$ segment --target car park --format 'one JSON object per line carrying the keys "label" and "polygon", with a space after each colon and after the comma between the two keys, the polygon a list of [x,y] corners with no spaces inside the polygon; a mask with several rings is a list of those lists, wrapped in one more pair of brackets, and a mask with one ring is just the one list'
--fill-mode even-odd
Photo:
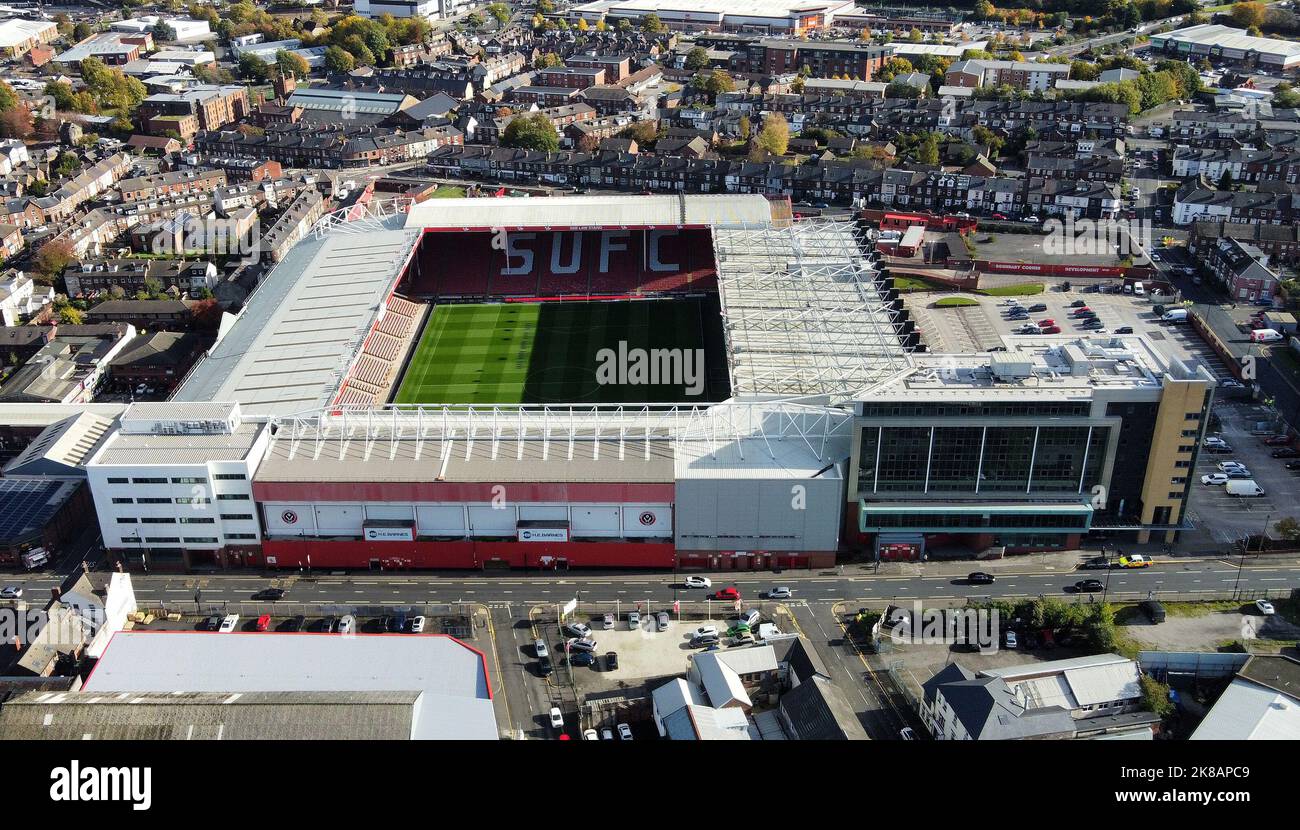
{"label": "car park", "polygon": [[239,615],[235,614],[228,614],[222,621],[219,630],[222,633],[230,633],[234,631],[240,619]]}
{"label": "car park", "polygon": [[700,576],[687,576],[684,581],[685,588],[701,588],[706,589],[711,588],[712,583],[708,578]]}
{"label": "car park", "polygon": [[984,572],[973,572],[968,574],[967,581],[970,584],[979,584],[984,585],[993,584],[996,579],[994,575]]}

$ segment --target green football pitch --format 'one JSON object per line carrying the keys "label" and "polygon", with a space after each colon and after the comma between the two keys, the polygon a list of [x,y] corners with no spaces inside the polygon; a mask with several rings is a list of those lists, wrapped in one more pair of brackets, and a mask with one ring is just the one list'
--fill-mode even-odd
{"label": "green football pitch", "polygon": [[[710,402],[728,397],[720,324],[706,313],[706,300],[687,299],[654,301],[442,305],[435,307],[403,376],[395,403],[561,403]],[[630,360],[610,362],[613,355],[623,354],[635,361],[636,350],[671,349],[698,368],[698,355],[703,355],[703,394],[691,394],[694,376],[685,367],[678,373],[662,371],[632,380],[610,374]]]}

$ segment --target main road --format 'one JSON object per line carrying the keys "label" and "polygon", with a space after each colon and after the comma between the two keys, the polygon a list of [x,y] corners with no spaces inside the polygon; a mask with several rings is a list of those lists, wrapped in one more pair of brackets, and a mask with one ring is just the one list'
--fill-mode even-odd
{"label": "main road", "polygon": [[[204,604],[251,601],[253,593],[272,585],[287,589],[283,601],[311,605],[388,605],[450,603],[510,603],[514,605],[555,605],[578,597],[586,607],[647,601],[653,605],[670,604],[674,599],[704,601],[709,591],[685,589],[673,574],[568,574],[512,572],[492,575],[457,573],[298,573],[263,575],[235,573],[171,574],[134,574],[132,580],[138,602],[193,602],[197,590]],[[1075,595],[1068,590],[1078,580],[1095,577],[1107,583],[1107,590],[1124,598],[1148,594],[1221,594],[1235,590],[1280,592],[1300,585],[1300,564],[1259,562],[1239,568],[1237,562],[1224,559],[1173,560],[1142,570],[1085,571],[1036,569],[1030,561],[1019,571],[998,570],[995,585],[968,585],[963,577],[924,573],[909,576],[875,575],[867,567],[851,566],[844,571],[785,572],[780,574],[741,572],[709,575],[716,587],[734,584],[747,599],[777,585],[791,586],[795,599],[812,603],[927,599],[998,598]],[[0,576],[0,584],[24,587],[27,601],[46,599],[58,578],[45,575]]]}

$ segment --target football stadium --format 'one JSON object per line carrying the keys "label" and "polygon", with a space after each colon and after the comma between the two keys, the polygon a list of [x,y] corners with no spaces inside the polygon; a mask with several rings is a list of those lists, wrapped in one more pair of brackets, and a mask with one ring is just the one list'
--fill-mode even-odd
{"label": "football stadium", "polygon": [[[617,196],[382,201],[327,215],[271,272],[174,396],[175,402],[238,402],[241,417],[271,422],[273,435],[251,478],[262,538],[236,561],[266,567],[474,568],[659,567],[737,568],[810,567],[833,562],[841,541],[854,395],[903,371],[914,336],[852,220],[794,220],[788,200],[749,195]],[[205,558],[188,551],[188,565]]]}

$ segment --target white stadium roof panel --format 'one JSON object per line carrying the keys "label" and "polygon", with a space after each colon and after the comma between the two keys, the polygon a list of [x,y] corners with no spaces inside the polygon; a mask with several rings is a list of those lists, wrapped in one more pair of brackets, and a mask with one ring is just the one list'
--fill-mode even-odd
{"label": "white stadium roof panel", "polygon": [[685,225],[704,226],[725,222],[768,223],[772,221],[772,203],[760,195],[736,195],[642,196],[610,195],[539,198],[498,198],[430,199],[412,206],[406,224],[407,229],[439,228],[456,229],[535,229],[668,227]]}

